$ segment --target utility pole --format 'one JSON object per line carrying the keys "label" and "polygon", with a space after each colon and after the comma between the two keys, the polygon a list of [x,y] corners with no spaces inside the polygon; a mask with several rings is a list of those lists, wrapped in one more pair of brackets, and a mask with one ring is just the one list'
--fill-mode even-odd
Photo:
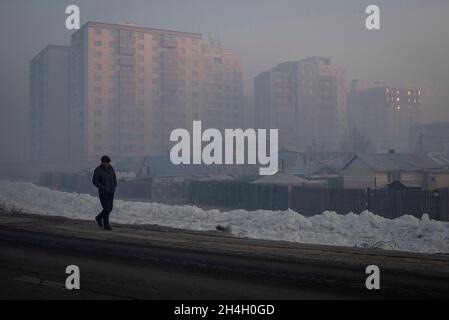
{"label": "utility pole", "polygon": [[424,135],[421,131],[419,134],[419,152],[422,153],[423,153],[423,139]]}

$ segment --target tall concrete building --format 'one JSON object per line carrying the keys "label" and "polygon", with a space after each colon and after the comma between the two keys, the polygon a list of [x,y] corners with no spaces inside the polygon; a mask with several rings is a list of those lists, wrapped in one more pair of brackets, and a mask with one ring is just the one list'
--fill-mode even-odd
{"label": "tall concrete building", "polygon": [[228,49],[223,48],[219,41],[210,38],[202,45],[202,62],[204,66],[204,72],[202,82],[203,89],[202,93],[203,101],[202,119],[206,127],[216,128],[222,130],[226,128],[238,128],[243,126],[244,112],[243,107],[244,103],[243,98],[243,77],[242,70],[239,58]]}
{"label": "tall concrete building", "polygon": [[321,57],[311,57],[298,61],[282,63],[273,68],[258,75],[254,80],[255,96],[255,108],[256,126],[260,128],[279,128],[279,148],[300,151],[312,150],[317,151],[332,151],[337,150],[346,131],[347,108],[345,70],[342,66],[332,65],[330,59]]}
{"label": "tall concrete building", "polygon": [[38,165],[45,167],[47,170],[64,161],[68,161],[69,141],[69,132],[68,128],[69,112],[69,61],[70,47],[55,45],[49,45],[35,56],[29,63],[29,95],[31,146],[31,153],[33,161]]}
{"label": "tall concrete building", "polygon": [[71,94],[70,98],[71,158],[77,161],[96,162],[101,154],[109,154],[116,159],[136,158],[151,155],[167,154],[171,144],[169,140],[171,131],[176,128],[191,128],[193,120],[203,120],[206,126],[218,127],[239,126],[240,114],[243,104],[242,73],[239,59],[229,50],[222,48],[218,41],[203,41],[201,34],[141,27],[128,24],[116,24],[89,22],[71,36]]}
{"label": "tall concrete building", "polygon": [[414,88],[394,88],[380,83],[376,83],[367,88],[359,89],[353,85],[348,97],[348,122],[350,130],[356,130],[365,136],[369,139],[375,152],[385,152],[390,149],[394,149],[401,152],[409,152],[409,143],[410,131],[413,125],[419,124],[419,118],[421,102],[421,90]]}

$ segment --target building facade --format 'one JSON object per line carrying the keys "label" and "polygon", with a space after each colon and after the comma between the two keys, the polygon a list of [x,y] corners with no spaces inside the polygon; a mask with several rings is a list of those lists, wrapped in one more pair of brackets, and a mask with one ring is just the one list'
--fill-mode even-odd
{"label": "building facade", "polygon": [[243,77],[241,64],[239,59],[231,50],[223,48],[218,39],[216,40],[209,38],[207,42],[203,43],[202,50],[203,76],[202,83],[202,115],[199,119],[203,120],[203,126],[211,128],[216,128],[222,130],[226,128],[239,128],[244,126],[243,119],[244,112],[243,108],[244,104],[243,97]]}
{"label": "building facade", "polygon": [[348,121],[350,130],[356,130],[368,138],[373,146],[374,151],[383,152],[393,149],[403,152],[409,152],[409,139],[411,127],[419,122],[419,117],[421,102],[421,90],[414,88],[393,88],[382,84],[378,84],[371,87],[360,90],[353,89],[349,92],[348,99]]}
{"label": "building facade", "polygon": [[116,159],[128,159],[154,155],[166,155],[169,151],[171,144],[169,140],[171,131],[177,128],[191,129],[193,120],[203,120],[206,126],[219,128],[240,126],[240,122],[243,105],[243,77],[239,59],[229,50],[223,48],[218,41],[203,41],[202,34],[148,28],[127,24],[115,24],[88,22],[71,37],[71,85],[70,106],[71,158],[77,161],[96,162],[101,154],[109,154]]}
{"label": "building facade", "polygon": [[69,141],[69,132],[68,128],[69,112],[69,61],[70,47],[55,45],[49,45],[35,56],[29,63],[29,96],[30,118],[31,148],[32,161],[38,164],[51,166],[64,161],[68,161]]}
{"label": "building facade", "polygon": [[257,76],[254,81],[255,95],[255,110],[256,126],[262,128],[279,128],[279,148],[297,151],[332,151],[337,150],[343,137],[346,133],[347,108],[345,70],[342,66],[332,65],[330,59],[321,57],[311,57],[298,61],[283,63]]}
{"label": "building facade", "polygon": [[447,159],[437,161],[433,158],[424,154],[398,154],[391,151],[387,153],[363,154],[355,155],[342,169],[344,180],[344,188],[349,189],[363,189],[367,188],[378,189],[388,188],[391,183],[398,181],[406,187],[427,190],[432,190],[440,188],[447,188],[449,185],[449,164]]}

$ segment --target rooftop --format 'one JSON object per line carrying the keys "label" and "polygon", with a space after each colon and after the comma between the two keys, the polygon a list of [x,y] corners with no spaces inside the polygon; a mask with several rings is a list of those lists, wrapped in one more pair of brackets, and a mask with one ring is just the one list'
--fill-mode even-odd
{"label": "rooftop", "polygon": [[162,34],[166,34],[181,35],[201,39],[203,34],[197,33],[187,32],[171,30],[155,28],[145,27],[140,26],[128,23],[108,23],[102,22],[90,21],[84,24],[80,30],[87,27],[115,28],[134,30],[142,32],[158,33]]}
{"label": "rooftop", "polygon": [[388,153],[377,153],[373,154],[360,154],[355,156],[344,166],[343,171],[356,159],[359,159],[372,169],[376,171],[413,171],[439,169],[445,169],[449,168],[449,159],[444,160],[440,159],[437,161],[425,154],[410,154]]}

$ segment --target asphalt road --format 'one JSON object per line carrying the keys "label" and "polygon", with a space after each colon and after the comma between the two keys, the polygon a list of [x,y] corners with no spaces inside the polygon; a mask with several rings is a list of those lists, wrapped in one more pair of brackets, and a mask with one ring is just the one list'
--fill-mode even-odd
{"label": "asphalt road", "polygon": [[[365,270],[360,265],[296,259],[291,261],[287,259],[277,260],[270,257],[244,255],[184,248],[168,248],[149,243],[143,245],[105,240],[87,239],[0,227],[0,298],[5,299],[347,299],[448,298],[449,294],[448,278],[415,274],[401,270],[383,270],[381,276],[381,290],[372,291],[365,289]],[[81,290],[67,290],[65,286],[65,268],[69,265],[78,265],[81,275]]]}

